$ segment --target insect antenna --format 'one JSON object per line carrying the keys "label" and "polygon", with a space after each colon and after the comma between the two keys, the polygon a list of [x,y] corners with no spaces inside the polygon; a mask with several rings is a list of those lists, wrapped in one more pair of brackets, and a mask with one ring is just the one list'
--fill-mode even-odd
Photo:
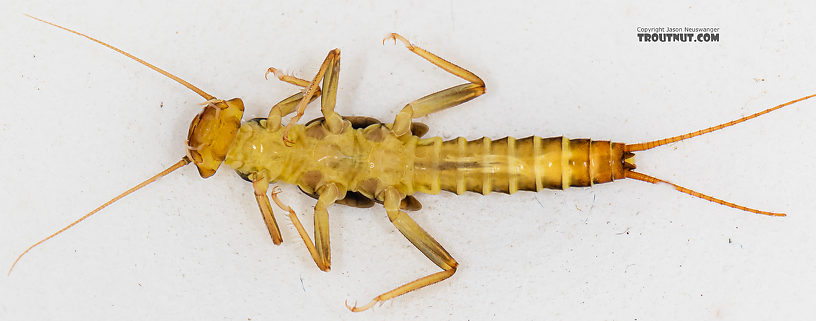
{"label": "insect antenna", "polygon": [[[117,196],[88,213],[61,229],[45,238],[30,246],[16,258],[8,272],[9,276],[16,265],[23,256],[35,247],[52,238],[77,224],[111,204],[137,190],[186,165],[190,163],[191,159],[185,155],[181,160],[168,168]],[[173,80],[193,91],[208,101],[215,101],[216,98],[184,80],[133,55],[123,50],[79,32],[56,24],[27,14],[24,14],[28,17],[55,27],[83,37],[109,48]]]}
{"label": "insect antenna", "polygon": [[190,163],[190,159],[185,155],[180,161],[171,166],[159,173],[133,187],[111,199],[90,212],[71,223],[54,233],[30,246],[17,257],[11,266],[8,272],[9,276],[12,271],[21,258],[33,248],[58,235],[106,207],[122,198],[143,187]]}
{"label": "insect antenna", "polygon": [[36,20],[86,38],[111,49],[132,59],[142,64],[179,83],[198,94],[208,101],[216,99],[215,97],[207,93],[186,81],[180,78],[133,55],[120,49],[82,33],[30,15],[26,14],[26,16]]}
{"label": "insect antenna", "polygon": [[767,109],[748,116],[704,129],[689,133],[673,137],[648,142],[633,144],[628,144],[624,147],[625,152],[631,152],[647,150],[655,147],[680,141],[729,127],[734,125],[760,116],[804,100],[816,97],[816,93],[808,96],[802,97]]}

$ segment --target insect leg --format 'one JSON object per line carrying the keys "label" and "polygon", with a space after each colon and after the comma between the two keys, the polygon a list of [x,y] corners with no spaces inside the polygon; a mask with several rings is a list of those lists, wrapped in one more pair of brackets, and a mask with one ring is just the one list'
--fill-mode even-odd
{"label": "insect leg", "polygon": [[407,283],[380,295],[371,300],[368,304],[360,307],[346,305],[352,312],[360,312],[368,309],[378,302],[383,302],[409,292],[441,281],[446,279],[454,274],[458,265],[455,259],[435,240],[411,218],[404,212],[400,210],[400,203],[403,197],[395,188],[389,187],[384,192],[384,206],[390,220],[407,239],[435,264],[444,270],[443,271],[434,273]]}
{"label": "insect leg", "polygon": [[314,224],[315,246],[322,263],[318,263],[318,267],[324,271],[329,271],[331,263],[330,241],[329,232],[329,220],[327,208],[340,198],[340,192],[338,188],[335,184],[329,184],[318,191],[319,197],[315,206],[314,215]]}
{"label": "insect leg", "polygon": [[[281,81],[294,85],[301,87],[306,88],[311,84],[309,80],[302,79],[292,75],[286,75],[276,68],[272,67],[269,67],[264,76],[268,81],[268,75],[271,73],[277,78]],[[320,91],[319,86],[315,94],[316,95]]]}
{"label": "insect leg", "polygon": [[331,133],[336,134],[341,133],[344,127],[344,121],[341,116],[334,111],[336,103],[336,98],[340,67],[340,55],[339,50],[335,49],[337,54],[333,57],[332,61],[327,69],[323,79],[323,87],[325,92],[321,99],[321,110],[324,117],[324,123],[326,127]]}
{"label": "insect leg", "polygon": [[260,177],[256,172],[251,175],[254,194],[263,218],[274,244],[278,245],[282,243],[282,237],[278,226],[274,217],[270,202],[267,194],[267,190],[270,183],[268,179]]}
{"label": "insect leg", "polygon": [[[333,74],[337,73],[334,69],[339,60],[338,58],[340,53],[340,49],[335,49],[330,51],[321,66],[318,72],[308,86],[303,97],[296,107],[296,114],[289,122],[284,129],[283,136],[284,141],[288,141],[288,130],[303,116],[306,107],[308,103],[314,95],[318,86],[318,81],[322,79],[329,69],[333,70]],[[331,113],[334,113],[333,108],[328,116],[324,111],[324,116],[327,119],[333,118]],[[340,115],[334,115],[338,117]]]}
{"label": "insect leg", "polygon": [[319,195],[314,214],[315,241],[313,244],[311,239],[293,210],[288,206],[284,204],[280,201],[275,193],[272,194],[273,201],[280,207],[289,212],[289,216],[319,269],[323,271],[330,271],[331,259],[329,232],[329,221],[327,209],[330,205],[334,204],[338,199],[342,199],[344,192],[335,184],[331,183],[324,186],[317,191]]}
{"label": "insect leg", "polygon": [[485,84],[483,80],[473,73],[419,47],[412,44],[405,38],[395,33],[393,33],[383,40],[391,39],[395,41],[399,40],[404,43],[409,50],[448,72],[469,82],[469,83],[456,86],[425,96],[409,103],[397,114],[392,129],[395,135],[400,136],[410,133],[411,123],[411,119],[420,117],[451,107],[455,106],[482,95],[485,91]]}
{"label": "insect leg", "polygon": [[[299,103],[305,95],[305,91],[301,91],[279,102],[272,107],[267,118],[267,129],[272,131],[277,130],[282,126],[281,121],[282,117],[294,112]],[[298,78],[294,76],[282,74],[276,69],[270,66],[265,75],[265,79],[269,73],[272,73],[281,81],[305,88],[309,87],[310,82],[306,80]],[[313,101],[322,94],[320,87],[317,87],[309,102]]]}

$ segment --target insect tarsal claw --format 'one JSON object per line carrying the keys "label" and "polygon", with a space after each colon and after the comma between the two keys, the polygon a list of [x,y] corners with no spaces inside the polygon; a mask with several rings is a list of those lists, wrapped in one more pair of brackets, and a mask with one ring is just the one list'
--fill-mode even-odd
{"label": "insect tarsal claw", "polygon": [[350,311],[355,312],[361,312],[369,309],[379,302],[382,302],[375,298],[365,305],[360,307],[357,306],[357,302],[355,300],[355,304],[353,306],[349,306],[346,299],[345,305]]}
{"label": "insect tarsal claw", "polygon": [[269,67],[267,71],[265,72],[264,77],[267,81],[268,79],[268,75],[269,73],[273,73],[274,76],[282,80],[282,75],[279,74],[279,70],[273,67]]}
{"label": "insect tarsal claw", "polygon": [[289,140],[287,135],[284,135],[282,138],[283,141],[285,146],[288,147],[292,147],[294,146],[294,142],[293,142],[290,140]]}
{"label": "insect tarsal claw", "polygon": [[278,186],[276,185],[272,187],[271,195],[277,195],[282,193],[282,189]]}
{"label": "insect tarsal claw", "polygon": [[383,39],[383,45],[386,43],[384,42],[390,39],[393,40],[396,45],[397,40],[398,40],[404,43],[407,48],[412,49],[416,46],[410,43],[407,39],[400,35],[396,33],[391,33],[390,35]]}

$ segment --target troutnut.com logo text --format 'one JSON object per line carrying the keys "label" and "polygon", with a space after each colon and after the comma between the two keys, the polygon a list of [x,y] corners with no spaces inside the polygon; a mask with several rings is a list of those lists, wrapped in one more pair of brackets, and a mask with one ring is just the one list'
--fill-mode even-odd
{"label": "troutnut.com logo text", "polygon": [[719,27],[637,27],[637,37],[639,42],[719,42]]}

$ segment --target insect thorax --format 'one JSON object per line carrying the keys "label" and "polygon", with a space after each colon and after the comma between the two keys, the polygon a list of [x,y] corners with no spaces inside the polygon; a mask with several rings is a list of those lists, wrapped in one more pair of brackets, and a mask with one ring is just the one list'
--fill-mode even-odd
{"label": "insect thorax", "polygon": [[287,147],[282,138],[281,130],[268,130],[265,125],[266,119],[248,121],[242,125],[225,162],[243,176],[258,173],[269,179],[299,185],[306,193],[313,193],[322,186],[328,183],[335,183],[349,191],[357,191],[373,199],[387,186],[393,186],[406,195],[412,194],[414,147],[418,138],[414,136],[396,138],[389,129],[377,123],[364,128],[352,129],[350,124],[339,134],[332,134],[319,122],[312,123],[307,126],[297,125],[290,129],[288,139],[293,143]]}

